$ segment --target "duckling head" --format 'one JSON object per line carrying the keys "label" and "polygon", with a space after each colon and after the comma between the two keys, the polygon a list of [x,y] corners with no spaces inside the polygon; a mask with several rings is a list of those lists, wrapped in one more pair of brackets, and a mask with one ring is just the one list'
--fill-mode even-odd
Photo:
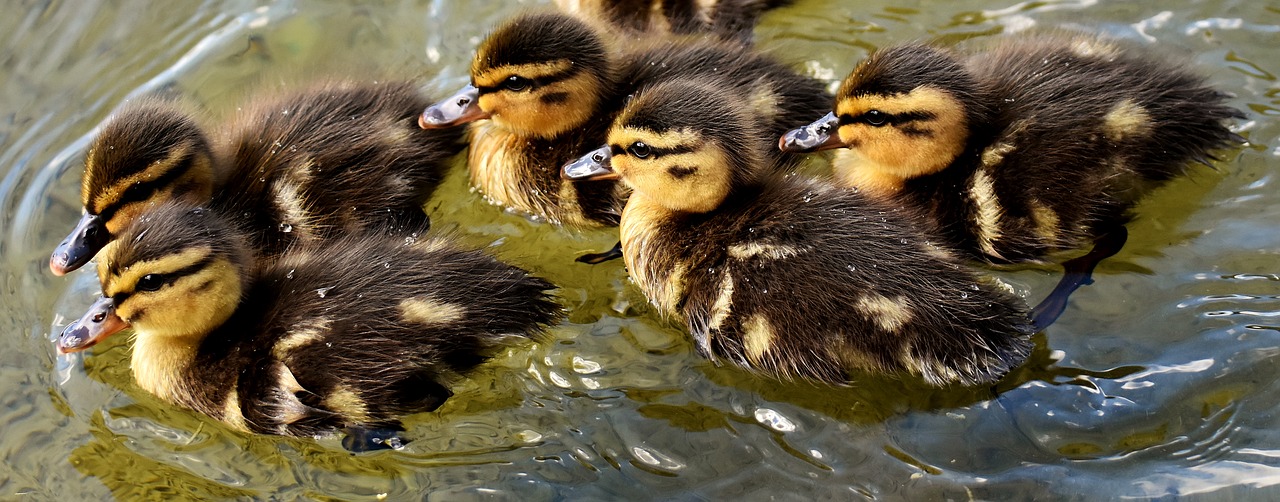
{"label": "duckling head", "polygon": [[856,68],[843,82],[836,95],[835,111],[807,126],[790,131],[781,138],[779,145],[783,151],[803,152],[834,148],[852,148],[864,160],[858,165],[879,171],[879,175],[903,180],[937,172],[948,166],[965,150],[971,124],[981,123],[982,106],[977,84],[960,62],[945,50],[925,45],[911,44],[884,49],[873,54]]}
{"label": "duckling head", "polygon": [[91,144],[85,163],[81,197],[85,213],[76,226],[50,256],[50,269],[56,275],[63,275],[83,265],[149,207],[164,201],[183,199],[200,204],[211,197],[215,181],[213,154],[209,142],[199,127],[189,116],[163,103],[144,100],[127,106],[106,123]]}
{"label": "duckling head", "polygon": [[496,124],[521,135],[550,138],[580,126],[591,118],[612,85],[609,52],[597,31],[583,21],[568,15],[555,13],[533,13],[519,16],[499,27],[482,42],[471,65],[471,83],[454,95],[428,107],[419,118],[419,125],[427,129],[445,127],[490,117]]}
{"label": "duckling head", "polygon": [[676,212],[702,213],[714,210],[721,205],[734,189],[754,181],[763,158],[762,146],[772,141],[752,127],[749,117],[724,93],[711,86],[690,80],[662,83],[638,93],[615,120],[609,131],[606,145],[564,166],[563,177],[570,179],[620,179],[634,190],[632,197],[642,197]]}
{"label": "duckling head", "polygon": [[241,237],[219,218],[202,208],[169,202],[155,207],[139,217],[103,250],[97,268],[103,295],[82,318],[68,326],[56,343],[62,353],[84,350],[125,327],[133,326],[139,337],[194,344],[228,319],[235,310],[248,283],[247,271],[250,260]]}

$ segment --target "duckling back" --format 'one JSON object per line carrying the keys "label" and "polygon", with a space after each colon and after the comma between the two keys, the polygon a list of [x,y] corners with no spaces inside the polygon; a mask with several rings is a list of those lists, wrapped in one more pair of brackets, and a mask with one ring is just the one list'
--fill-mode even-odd
{"label": "duckling back", "polygon": [[395,81],[370,84],[336,81],[310,85],[304,90],[256,100],[241,113],[223,141],[234,169],[223,190],[213,198],[214,207],[249,217],[259,247],[276,253],[295,242],[315,242],[346,233],[374,230],[405,235],[424,231],[428,224],[423,205],[443,177],[446,160],[463,149],[461,127],[424,131],[414,126],[418,112],[430,102],[408,82]]}
{"label": "duckling back", "polygon": [[104,297],[58,341],[63,351],[82,350],[128,323],[136,329],[131,366],[139,386],[165,400],[207,414],[239,429],[270,434],[310,436],[346,427],[397,428],[399,415],[434,409],[450,396],[449,384],[518,338],[540,339],[544,328],[559,317],[559,308],[548,293],[551,284],[480,252],[461,249],[443,238],[412,240],[374,233],[343,235],[320,244],[302,243],[274,260],[254,259],[234,217],[178,203],[162,203],[134,222],[104,252],[98,268]]}
{"label": "duckling back", "polygon": [[[451,395],[452,382],[519,338],[543,340],[543,328],[558,319],[560,308],[548,292],[553,285],[518,268],[500,262],[482,252],[462,249],[446,240],[431,237],[407,245],[400,239],[352,236],[293,251],[263,270],[245,301],[249,304],[260,302],[270,307],[243,317],[236,316],[209,338],[236,344],[235,335],[257,324],[258,340],[248,343],[270,350],[265,360],[281,362],[306,392],[297,395],[308,414],[290,423],[278,414],[271,387],[241,397],[241,408],[252,431],[307,436],[353,423],[396,428],[398,415],[433,410]],[[260,376],[278,390],[287,384],[271,379],[269,371]]]}
{"label": "duckling back", "polygon": [[632,258],[652,273],[672,269],[663,284],[678,284],[684,295],[675,303],[705,355],[786,378],[805,378],[834,383],[847,382],[850,370],[916,374],[935,386],[992,384],[1025,360],[1032,347],[1027,337],[1034,331],[1020,300],[962,267],[953,251],[920,229],[918,213],[886,206],[817,182],[793,178],[737,193],[729,203],[707,217],[674,222],[645,234],[652,251],[646,259]]}
{"label": "duckling back", "polygon": [[647,89],[628,104],[609,132],[607,145],[565,169],[567,174],[613,172],[634,189],[619,225],[623,252],[632,280],[661,311],[684,320],[702,354],[784,378],[807,378],[836,383],[846,381],[849,370],[916,373],[934,385],[992,383],[1022,362],[1029,352],[1030,322],[1022,302],[961,267],[952,250],[926,231],[918,212],[815,181],[787,175],[768,163],[772,137],[761,132],[751,112],[735,107],[731,92],[696,80],[679,80]]}
{"label": "duckling back", "polygon": [[[840,135],[857,152],[836,166],[857,187],[903,197],[905,202],[925,209],[956,246],[983,260],[999,263],[1035,261],[1056,250],[1077,248],[1125,223],[1133,204],[1152,189],[1185,172],[1189,162],[1211,160],[1212,152],[1240,140],[1224,124],[1240,114],[1204,78],[1156,53],[1083,33],[1007,37],[989,49],[969,55],[926,45],[895,46],[877,52],[848,76],[837,96]],[[919,166],[887,167],[908,141],[919,141],[937,151],[934,159],[922,159]],[[880,142],[891,130],[902,132],[900,139]],[[901,179],[900,183],[869,183],[879,177]]]}
{"label": "duckling back", "polygon": [[[521,16],[499,27],[481,46],[471,70],[477,86],[475,101],[494,117],[489,123],[478,123],[473,130],[469,160],[473,183],[494,201],[560,223],[592,226],[615,225],[628,191],[609,181],[566,181],[559,178],[559,166],[603,142],[606,129],[622,106],[639,89],[675,78],[708,78],[733,90],[735,105],[754,111],[771,131],[781,132],[801,124],[829,102],[821,84],[742,44],[694,37],[644,37],[614,51],[604,42],[605,32],[569,15],[541,13]],[[542,113],[549,104],[566,108],[564,113]],[[580,41],[567,47],[566,40]]]}
{"label": "duckling back", "polygon": [[615,26],[645,34],[710,34],[730,40],[750,40],[754,28],[764,11],[790,4],[790,0],[721,0],[710,2],[703,1],[613,0],[556,0],[562,10],[605,21]]}
{"label": "duckling back", "polygon": [[86,214],[50,258],[50,268],[59,276],[81,266],[149,207],[173,200],[205,205],[240,219],[249,226],[255,250],[266,255],[280,252],[296,241],[313,241],[340,233],[374,228],[407,235],[425,230],[428,224],[422,205],[442,177],[445,160],[462,149],[460,127],[423,132],[412,125],[415,115],[427,101],[406,82],[368,84],[334,81],[249,103],[229,127],[230,131],[211,140],[197,120],[177,103],[145,98],[126,104],[106,122],[91,144],[81,188]]}

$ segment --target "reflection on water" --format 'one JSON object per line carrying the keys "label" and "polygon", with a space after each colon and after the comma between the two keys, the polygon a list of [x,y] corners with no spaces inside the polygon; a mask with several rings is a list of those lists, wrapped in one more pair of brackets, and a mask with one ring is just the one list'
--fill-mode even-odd
{"label": "reflection on water", "polygon": [[[1221,498],[1265,498],[1255,490],[1280,484],[1280,348],[1280,234],[1272,180],[1280,170],[1279,11],[1261,2],[1022,2],[849,2],[805,0],[767,16],[756,37],[764,47],[818,77],[834,81],[874,47],[922,37],[958,41],[1039,26],[1084,26],[1189,55],[1251,115],[1239,125],[1252,144],[1210,169],[1200,167],[1143,203],[1125,251],[1101,264],[1096,283],[1078,292],[1060,322],[1038,336],[1031,361],[992,389],[932,389],[914,381],[862,376],[843,388],[774,381],[700,359],[678,326],[659,318],[627,280],[619,262],[588,268],[571,258],[614,243],[608,231],[574,235],[506,213],[469,190],[459,165],[429,205],[437,228],[553,279],[571,315],[548,344],[516,347],[484,367],[439,410],[407,419],[413,441],[406,450],[352,456],[333,439],[287,439],[237,434],[206,418],[161,404],[131,383],[125,339],[110,340],[87,356],[56,357],[48,340],[97,293],[91,269],[56,279],[44,269],[48,253],[78,216],[79,162],[91,130],[123,99],[149,91],[176,94],[217,118],[249,91],[333,73],[407,75],[437,94],[462,83],[472,48],[490,25],[522,7],[500,3],[478,7],[462,1],[392,2],[355,6],[342,2],[276,2],[265,7],[233,0],[173,5],[162,15],[142,1],[33,4],[17,15],[0,16],[0,146],[0,250],[4,299],[0,317],[0,423],[5,423],[0,499],[32,494],[40,498],[402,498],[512,495],[528,499],[674,497],[909,498],[1138,497],[1203,494]],[[1053,267],[996,272],[1028,299],[1044,295],[1056,280]]]}

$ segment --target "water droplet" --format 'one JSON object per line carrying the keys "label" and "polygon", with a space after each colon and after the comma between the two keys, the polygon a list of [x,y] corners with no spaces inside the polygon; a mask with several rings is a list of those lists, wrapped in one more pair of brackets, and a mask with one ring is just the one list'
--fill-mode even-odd
{"label": "water droplet", "polygon": [[286,276],[287,279],[293,279],[294,277],[294,275],[295,269],[290,269]]}
{"label": "water droplet", "polygon": [[324,287],[316,289],[315,291],[320,298],[326,298],[327,294],[335,287],[332,286],[328,287]]}
{"label": "water droplet", "polygon": [[291,233],[293,229],[293,228],[291,224],[283,222],[279,224],[279,230],[282,232],[287,233]]}

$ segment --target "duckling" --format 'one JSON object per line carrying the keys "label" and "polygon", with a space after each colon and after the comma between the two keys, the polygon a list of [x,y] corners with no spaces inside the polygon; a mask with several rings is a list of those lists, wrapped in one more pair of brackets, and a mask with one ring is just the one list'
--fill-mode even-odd
{"label": "duckling", "polygon": [[789,4],[790,0],[719,0],[711,2],[695,0],[678,1],[666,0],[557,0],[556,4],[564,11],[574,13],[584,18],[603,20],[613,26],[643,35],[660,34],[679,34],[686,35],[709,34],[729,40],[749,41],[754,27],[762,14],[766,11]]}
{"label": "duckling", "polygon": [[173,103],[144,98],[128,103],[109,120],[93,140],[86,159],[81,194],[85,212],[77,226],[52,254],[49,268],[58,276],[81,266],[148,208],[166,200],[184,200],[248,220],[254,248],[266,254],[279,253],[295,242],[311,242],[341,233],[372,228],[421,230],[427,221],[422,205],[442,177],[445,161],[463,148],[461,127],[425,133],[414,126],[414,118],[430,101],[407,82],[362,83],[329,80],[298,91],[259,99],[245,106],[225,128],[231,132],[213,140],[192,116]]}
{"label": "duckling", "polygon": [[899,45],[876,51],[844,80],[836,95],[835,111],[810,125],[787,133],[779,142],[784,151],[807,151],[826,148],[849,148],[847,154],[837,156],[835,169],[845,185],[923,209],[952,244],[974,258],[995,264],[1037,262],[1053,252],[1078,248],[1097,239],[1095,251],[1072,263],[1056,296],[1087,282],[1095,263],[1121,249],[1130,210],[1145,193],[1184,173],[1190,161],[1209,162],[1211,151],[1241,140],[1223,122],[1244,115],[1225,104],[1226,95],[1211,88],[1202,77],[1176,63],[1105,38],[1082,34],[1059,33],[1004,38],[987,51],[968,54],[924,44]]}
{"label": "duckling", "polygon": [[604,134],[616,113],[639,86],[682,76],[715,75],[734,88],[733,101],[752,110],[769,129],[779,133],[804,123],[812,116],[799,110],[825,110],[827,101],[821,82],[799,75],[784,65],[739,44],[703,38],[631,37],[627,48],[616,47],[610,31],[563,13],[529,13],[518,16],[499,27],[482,42],[471,65],[471,85],[423,111],[419,124],[426,129],[482,120],[473,124],[469,160],[471,181],[493,201],[559,224],[582,227],[615,227],[628,191],[621,184],[609,181],[561,180],[559,167],[604,141]]}
{"label": "duckling", "polygon": [[520,338],[541,339],[544,327],[558,319],[560,309],[547,292],[553,285],[478,251],[463,250],[441,237],[423,238],[409,244],[402,238],[370,233],[338,236],[319,244],[306,242],[263,264],[252,255],[249,233],[231,223],[235,217],[173,201],[159,203],[132,220],[102,251],[97,270],[104,295],[61,334],[56,347],[64,353],[83,350],[129,325],[135,330],[131,365],[137,385],[166,401],[207,415],[245,432],[311,437],[336,431],[400,430],[399,415],[435,409],[450,396],[448,382],[483,362],[492,351]]}
{"label": "duckling", "polygon": [[915,212],[805,177],[780,175],[767,164],[776,136],[760,128],[749,111],[733,106],[732,96],[699,80],[680,79],[645,88],[632,99],[609,130],[607,145],[564,167],[564,175],[573,178],[619,178],[634,190],[621,217],[620,231],[625,263],[632,279],[661,312],[682,319],[702,354],[784,378],[799,377],[834,383],[846,382],[850,370],[915,373],[934,386],[991,384],[1025,360],[1030,350],[1027,309],[1008,292],[989,284],[961,266],[956,253],[923,230]]}

